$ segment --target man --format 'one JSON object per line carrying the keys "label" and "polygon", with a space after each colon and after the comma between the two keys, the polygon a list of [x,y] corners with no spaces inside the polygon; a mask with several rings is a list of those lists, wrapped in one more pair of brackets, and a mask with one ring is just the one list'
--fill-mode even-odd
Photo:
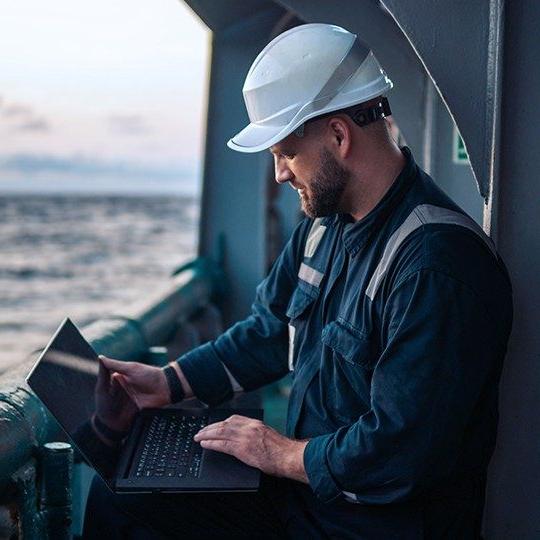
{"label": "man", "polygon": [[260,495],[167,496],[149,507],[148,498],[112,499],[114,507],[136,517],[166,536],[215,538],[399,538],[479,538],[487,467],[494,446],[497,417],[497,388],[512,320],[511,290],[506,271],[489,238],[417,167],[408,149],[399,149],[391,137],[385,118],[391,111],[383,95],[392,86],[371,52],[350,33],[333,25],[309,24],[289,30],[271,42],[254,61],[243,88],[251,124],[229,142],[231,148],[246,152],[270,149],[274,157],[276,182],[289,184],[298,191],[306,219],[300,223],[267,278],[259,286],[251,315],[214,341],[191,351],[165,369],[104,359],[103,363],[140,408],[162,406],[192,394],[212,406],[232,396],[234,390],[252,390],[294,372],[285,437],[258,421],[237,416],[205,428],[195,436],[203,447],[231,454],[266,473]]}

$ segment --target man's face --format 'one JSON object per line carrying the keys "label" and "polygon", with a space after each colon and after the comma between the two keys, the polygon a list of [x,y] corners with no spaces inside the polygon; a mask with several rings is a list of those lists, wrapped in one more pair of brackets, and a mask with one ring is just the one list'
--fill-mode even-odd
{"label": "man's face", "polygon": [[297,190],[301,200],[301,208],[307,216],[314,218],[338,213],[343,211],[343,196],[350,179],[350,172],[341,166],[329,150],[323,147],[292,140],[290,135],[283,141],[273,146],[270,151],[274,154],[276,182],[281,183],[289,182],[292,188]]}

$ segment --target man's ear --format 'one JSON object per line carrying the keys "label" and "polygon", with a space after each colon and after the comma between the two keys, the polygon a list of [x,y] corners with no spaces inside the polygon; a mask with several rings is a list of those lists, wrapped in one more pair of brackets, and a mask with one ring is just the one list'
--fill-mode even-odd
{"label": "man's ear", "polygon": [[338,155],[344,158],[348,157],[352,146],[352,132],[350,127],[346,120],[339,116],[331,118],[328,124],[329,134],[331,139],[331,143]]}

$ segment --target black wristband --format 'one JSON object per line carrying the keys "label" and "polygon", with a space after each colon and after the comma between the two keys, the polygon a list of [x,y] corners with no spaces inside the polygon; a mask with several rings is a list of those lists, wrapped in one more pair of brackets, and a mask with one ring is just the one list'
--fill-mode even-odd
{"label": "black wristband", "polygon": [[108,426],[95,414],[94,417],[94,423],[95,427],[99,432],[102,435],[107,439],[113,442],[118,442],[124,439],[127,435],[129,431],[118,431],[112,429]]}
{"label": "black wristband", "polygon": [[182,401],[184,398],[184,391],[179,377],[176,371],[173,366],[169,365],[163,369],[163,370],[166,377],[169,389],[171,403],[176,403]]}

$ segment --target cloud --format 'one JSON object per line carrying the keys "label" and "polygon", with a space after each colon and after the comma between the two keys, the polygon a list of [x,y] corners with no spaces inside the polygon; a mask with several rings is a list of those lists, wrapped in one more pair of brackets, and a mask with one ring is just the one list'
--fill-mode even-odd
{"label": "cloud", "polygon": [[37,132],[47,132],[51,130],[50,124],[44,119],[35,117],[24,121],[19,124],[14,126],[14,130],[18,131]]}
{"label": "cloud", "polygon": [[32,108],[28,106],[21,104],[11,104],[5,106],[2,111],[2,116],[6,118],[14,118],[29,117],[33,116],[34,112]]}
{"label": "cloud", "polygon": [[113,115],[110,115],[107,119],[110,128],[114,132],[122,134],[139,136],[140,135],[144,135],[151,131],[146,121],[143,116],[134,114],[132,115],[117,114]]}
{"label": "cloud", "polygon": [[169,165],[148,165],[143,163],[120,161],[109,161],[77,156],[60,157],[49,155],[21,154],[13,154],[5,156],[0,156],[0,172],[20,175],[23,178],[45,174],[66,175],[81,177],[123,177],[135,179],[173,180],[193,175],[193,171],[187,168]]}
{"label": "cloud", "polygon": [[51,129],[51,125],[44,117],[37,115],[34,109],[30,106],[19,103],[10,103],[2,106],[4,102],[2,97],[0,95],[0,115],[7,120],[12,131],[29,132],[49,132]]}

